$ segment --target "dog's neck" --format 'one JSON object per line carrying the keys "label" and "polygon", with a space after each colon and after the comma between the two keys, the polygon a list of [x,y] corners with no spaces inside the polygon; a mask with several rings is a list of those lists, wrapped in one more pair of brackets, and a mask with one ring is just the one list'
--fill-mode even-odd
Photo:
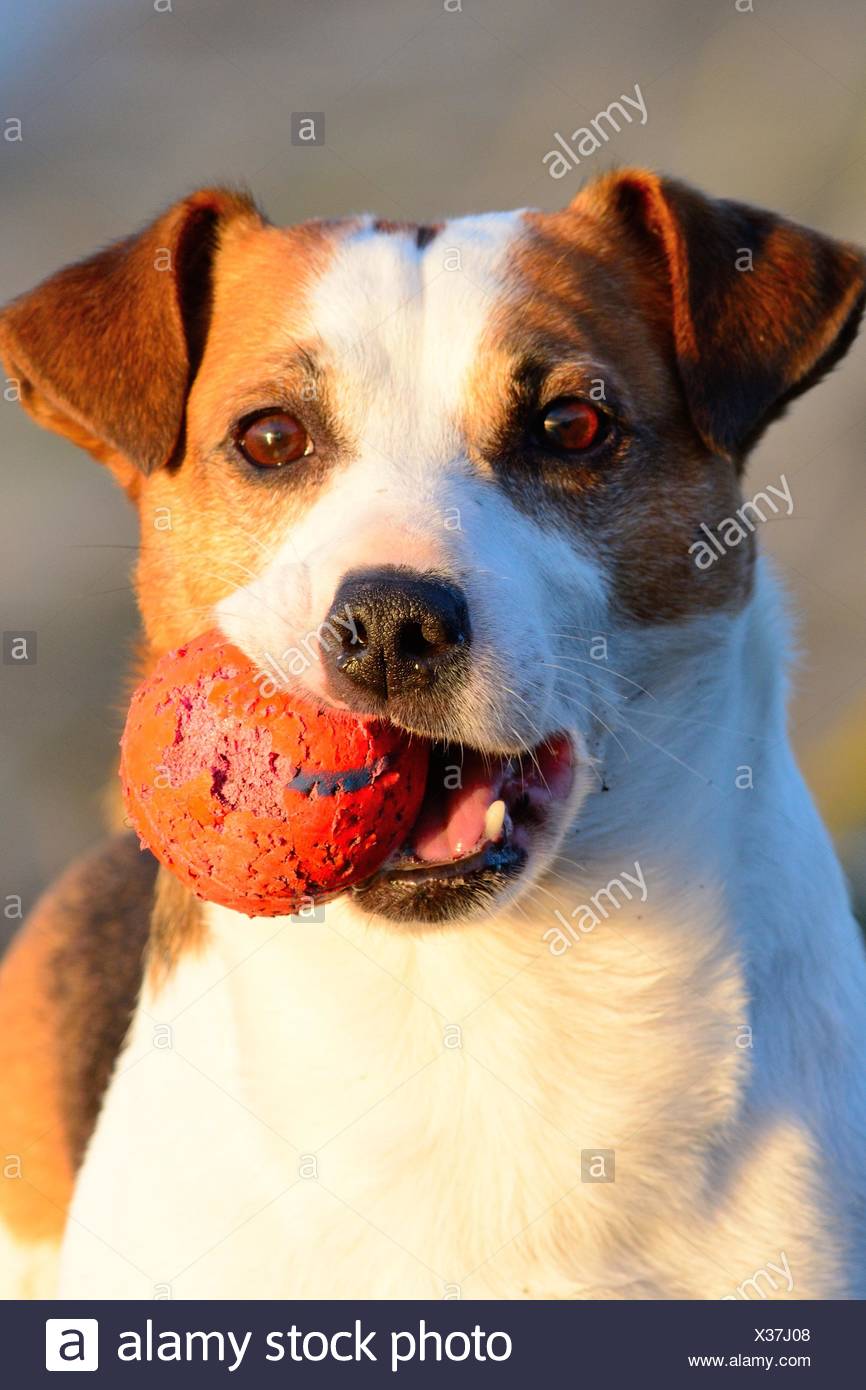
{"label": "dog's neck", "polygon": [[775,793],[778,779],[788,777],[792,764],[785,718],[787,637],[785,619],[772,575],[761,565],[751,601],[738,616],[709,618],[634,636],[641,665],[612,657],[609,685],[628,679],[633,684],[617,718],[607,713],[611,728],[604,734],[598,791],[588,797],[573,828],[572,843],[587,861],[614,862],[642,851],[674,869],[680,859],[695,867],[725,861],[738,846],[744,825],[763,813]]}
{"label": "dog's neck", "polygon": [[[824,972],[835,936],[847,943],[851,933],[848,897],[836,856],[795,761],[787,728],[788,621],[783,598],[766,562],[760,562],[752,600],[734,620],[722,620],[708,638],[706,627],[683,628],[677,637],[658,640],[657,659],[642,669],[643,691],[635,695],[605,741],[602,788],[587,798],[569,837],[565,854],[583,867],[570,869],[590,894],[622,870],[643,868],[651,917],[661,905],[671,922],[681,916],[687,931],[698,934],[709,918],[756,975],[776,952],[796,950]],[[716,910],[703,911],[701,901],[716,902]],[[813,926],[822,922],[819,951]]]}

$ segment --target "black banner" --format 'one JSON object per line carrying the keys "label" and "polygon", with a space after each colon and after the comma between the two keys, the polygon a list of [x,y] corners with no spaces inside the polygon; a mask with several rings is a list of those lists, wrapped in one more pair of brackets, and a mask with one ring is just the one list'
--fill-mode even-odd
{"label": "black banner", "polygon": [[790,1384],[849,1384],[861,1357],[861,1304],[754,1300],[713,1303],[367,1302],[57,1302],[0,1304],[3,1383],[12,1387],[51,1384],[56,1373],[75,1369],[117,1388],[168,1385],[210,1387],[221,1385],[329,1387],[339,1385],[414,1387],[451,1384],[493,1386],[526,1385],[540,1374],[567,1384],[631,1385],[635,1375],[666,1386],[751,1382],[750,1377],[791,1377]]}

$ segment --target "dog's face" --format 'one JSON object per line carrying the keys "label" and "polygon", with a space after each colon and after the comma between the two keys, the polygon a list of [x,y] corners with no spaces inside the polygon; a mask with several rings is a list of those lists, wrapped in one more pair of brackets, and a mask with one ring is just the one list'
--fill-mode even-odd
{"label": "dog's face", "polygon": [[[694,563],[695,539],[738,507],[741,458],[769,417],[848,345],[863,289],[862,263],[851,250],[733,204],[715,204],[649,175],[622,174],[592,186],[565,212],[496,214],[419,228],[358,219],[279,230],[263,223],[249,203],[222,193],[194,195],[125,247],[65,272],[6,313],[5,356],[32,412],[109,460],[141,510],[140,603],[153,652],[165,650],[216,624],[255,661],[262,682],[304,689],[324,701],[393,720],[434,744],[426,803],[402,855],[357,893],[364,910],[407,922],[472,917],[518,893],[552,857],[583,799],[598,782],[606,732],[647,677],[641,653],[686,627],[700,635],[701,619],[738,612],[749,596],[754,547],[747,542],[707,569]],[[89,313],[61,338],[58,306],[66,316],[85,276]],[[96,324],[92,304],[101,287],[106,310]],[[120,388],[99,386],[106,369]]]}

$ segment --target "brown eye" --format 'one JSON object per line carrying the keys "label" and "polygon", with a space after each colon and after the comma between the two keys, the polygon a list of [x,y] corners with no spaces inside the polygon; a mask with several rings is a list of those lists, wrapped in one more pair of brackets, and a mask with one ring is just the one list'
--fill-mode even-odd
{"label": "brown eye", "polygon": [[605,418],[589,402],[575,398],[555,402],[544,411],[540,419],[540,431],[541,441],[546,447],[565,453],[577,453],[585,451],[600,441],[604,434]]}
{"label": "brown eye", "polygon": [[261,468],[277,468],[293,462],[312,451],[312,443],[304,428],[294,417],[283,411],[273,411],[257,417],[242,424],[236,437],[238,447],[249,462]]}

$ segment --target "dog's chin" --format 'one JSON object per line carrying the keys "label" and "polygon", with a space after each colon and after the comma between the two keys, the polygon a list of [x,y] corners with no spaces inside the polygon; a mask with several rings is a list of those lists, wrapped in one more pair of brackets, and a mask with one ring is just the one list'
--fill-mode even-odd
{"label": "dog's chin", "polygon": [[431,744],[430,768],[422,807],[404,846],[371,878],[352,890],[352,900],[360,911],[394,923],[419,927],[459,923],[491,915],[519,894],[522,879],[528,883],[561,838],[572,812],[578,763],[575,743],[567,733],[556,733],[521,755],[483,751],[456,744]]}

